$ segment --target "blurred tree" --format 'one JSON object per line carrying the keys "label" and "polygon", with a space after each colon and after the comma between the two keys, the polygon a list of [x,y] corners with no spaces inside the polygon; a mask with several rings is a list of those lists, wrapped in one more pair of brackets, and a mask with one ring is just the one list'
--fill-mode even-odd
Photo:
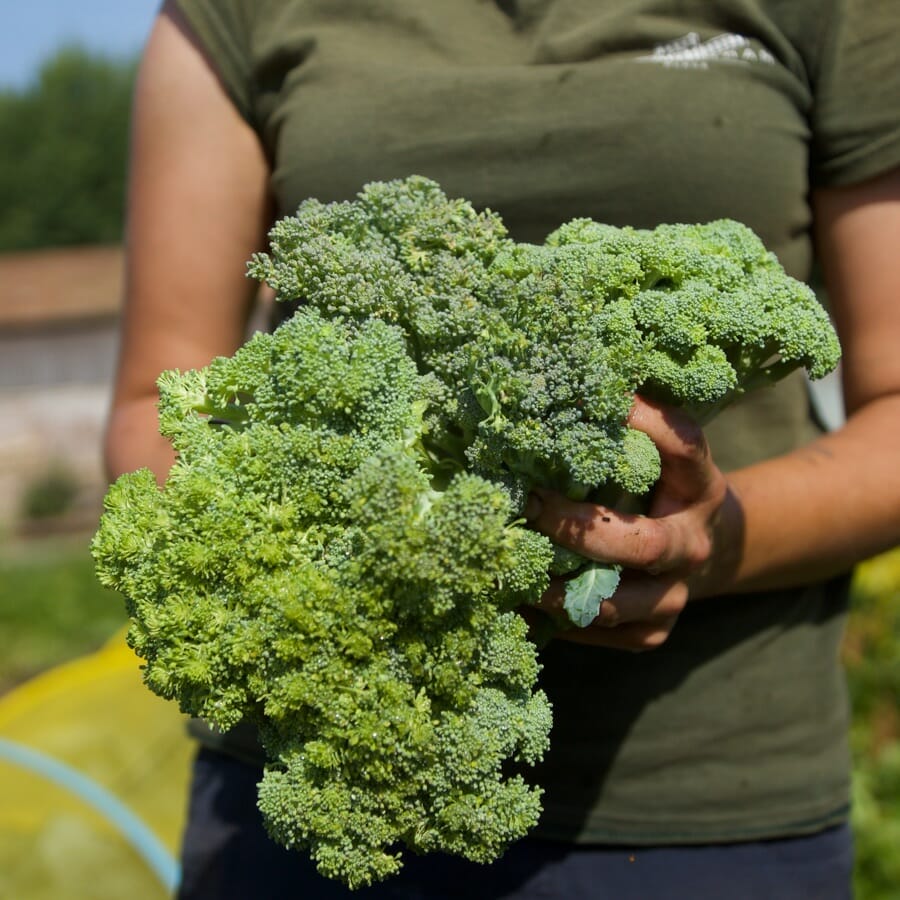
{"label": "blurred tree", "polygon": [[21,91],[0,90],[0,251],[87,243],[115,242],[121,240],[131,94],[136,66],[134,62],[112,60],[73,46],[59,51],[43,65],[35,82]]}

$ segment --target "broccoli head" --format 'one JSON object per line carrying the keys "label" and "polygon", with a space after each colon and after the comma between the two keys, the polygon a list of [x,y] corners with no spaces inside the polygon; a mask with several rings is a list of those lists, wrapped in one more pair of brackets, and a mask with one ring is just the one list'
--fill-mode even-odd
{"label": "broccoli head", "polygon": [[496,214],[447,197],[433,181],[416,177],[368,185],[353,202],[323,204],[311,199],[272,228],[269,253],[254,256],[249,271],[301,308],[280,327],[198,371],[160,375],[160,431],[171,440],[178,458],[161,490],[149,470],[124,475],[111,487],[93,549],[100,580],[124,593],[132,620],[128,641],[144,660],[148,687],[224,731],[243,720],[256,724],[269,761],[259,791],[259,805],[274,839],[309,852],[322,872],[356,887],[396,873],[403,845],[417,852],[444,850],[487,863],[537,822],[541,791],[509,767],[537,762],[547,745],[552,713],[538,685],[538,657],[516,608],[539,600],[552,572],[567,575],[566,607],[575,624],[588,624],[618,581],[617,569],[585,562],[526,527],[520,515],[534,486],[604,503],[646,495],[660,474],[659,455],[649,438],[626,423],[636,391],[683,408],[704,420],[737,397],[804,365],[814,377],[827,373],[839,359],[838,339],[809,289],[789,277],[748,228],[731,221],[638,230],[573,219],[538,245],[514,243]]}

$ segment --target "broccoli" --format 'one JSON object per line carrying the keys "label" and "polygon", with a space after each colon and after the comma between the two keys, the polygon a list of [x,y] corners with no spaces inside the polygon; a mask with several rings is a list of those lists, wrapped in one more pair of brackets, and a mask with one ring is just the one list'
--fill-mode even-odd
{"label": "broccoli", "polygon": [[[540,246],[512,242],[499,216],[446,196],[432,180],[415,178],[366,186],[354,202],[325,204],[311,199],[272,229],[270,253],[254,256],[248,271],[274,288],[280,300],[299,300],[325,313],[361,320],[377,317],[400,326],[417,369],[434,381],[422,442],[444,471],[470,470],[505,488],[518,510],[535,485],[556,490],[573,499],[617,504],[646,494],[660,475],[660,459],[649,437],[625,424],[635,393],[683,407],[702,424],[743,393],[774,382],[802,366],[816,379],[835,367],[841,351],[826,313],[807,286],[787,276],[776,259],[749,228],[730,219],[695,225],[663,225],[651,231],[614,227],[579,218],[561,226]],[[566,607],[575,624],[588,624],[618,581],[592,567],[567,583]]]}
{"label": "broccoli", "polygon": [[516,523],[507,493],[481,477],[460,471],[437,491],[420,441],[429,380],[418,374],[398,328],[376,319],[349,323],[305,308],[272,334],[255,336],[231,358],[219,358],[202,372],[167,372],[160,377],[160,425],[179,453],[163,491],[147,469],[124,475],[111,487],[93,547],[99,578],[124,593],[132,620],[128,642],[145,661],[144,680],[153,691],[225,731],[243,719],[257,724],[270,763],[259,789],[260,807],[273,836],[286,846],[308,848],[322,872],[357,887],[398,870],[400,842],[420,852],[442,848],[486,863],[535,825],[540,811],[540,790],[502,768],[510,759],[534,764],[547,746],[551,717],[547,697],[535,687],[539,665],[524,622],[513,610],[543,592],[552,553],[548,542]]}
{"label": "broccoli", "polygon": [[827,318],[807,288],[787,277],[752,232],[735,222],[662,226],[653,231],[611,228],[588,220],[569,221],[539,246],[512,242],[498,216],[446,196],[432,180],[416,178],[368,185],[353,202],[325,204],[311,199],[272,228],[269,253],[253,257],[249,272],[301,307],[285,324],[199,371],[160,375],[160,427],[178,454],[162,490],[147,469],[122,476],[109,490],[93,549],[100,580],[124,594],[132,620],[128,641],[145,662],[144,679],[152,690],[223,731],[244,720],[256,724],[268,759],[258,801],[269,831],[282,845],[308,850],[322,872],[357,888],[398,871],[403,845],[417,852],[443,850],[488,863],[535,825],[540,811],[540,788],[526,783],[521,768],[538,761],[548,745],[551,709],[538,685],[539,657],[516,607],[538,602],[553,572],[568,573],[567,608],[576,624],[587,624],[617,583],[616,568],[590,565],[526,527],[521,517],[527,493],[537,485],[603,503],[646,494],[659,475],[659,457],[649,438],[625,424],[636,391],[711,417],[733,398],[802,366],[819,376],[835,365],[840,350]]}

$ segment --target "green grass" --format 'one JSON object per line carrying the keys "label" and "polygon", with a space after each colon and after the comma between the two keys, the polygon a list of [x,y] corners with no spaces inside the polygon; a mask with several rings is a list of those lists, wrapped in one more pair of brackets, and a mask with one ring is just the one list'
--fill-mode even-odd
{"label": "green grass", "polygon": [[856,843],[856,900],[896,900],[900,895],[900,723],[900,553],[899,549],[861,567],[854,584],[853,605],[844,653],[854,713],[851,741],[854,758],[854,793],[853,820]]}
{"label": "green grass", "polygon": [[0,556],[0,693],[47,668],[94,650],[127,621],[122,598],[102,587],[95,578],[89,551],[89,535],[9,543]]}

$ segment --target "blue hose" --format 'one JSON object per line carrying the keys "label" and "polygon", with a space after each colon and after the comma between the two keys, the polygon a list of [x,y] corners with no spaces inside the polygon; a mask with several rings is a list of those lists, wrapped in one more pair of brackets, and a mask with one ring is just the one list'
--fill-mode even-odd
{"label": "blue hose", "polygon": [[174,892],[180,880],[180,868],[177,862],[146,824],[113,794],[77,770],[47,755],[15,742],[0,737],[0,759],[31,771],[57,784],[90,805],[118,830],[145,861],[169,893]]}

